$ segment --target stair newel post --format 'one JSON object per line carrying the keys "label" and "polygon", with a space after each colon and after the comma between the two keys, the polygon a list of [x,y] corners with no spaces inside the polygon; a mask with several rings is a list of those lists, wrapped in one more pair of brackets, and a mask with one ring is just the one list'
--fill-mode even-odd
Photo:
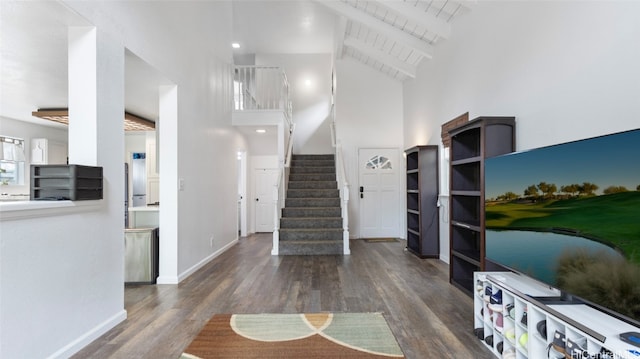
{"label": "stair newel post", "polygon": [[344,159],[342,155],[342,147],[340,141],[336,139],[334,132],[336,127],[332,123],[332,142],[334,143],[336,164],[336,171],[339,189],[340,189],[340,196],[341,214],[343,222],[343,255],[350,255],[350,249],[348,225],[349,225],[348,214],[349,186],[346,177],[346,170],[344,164]]}
{"label": "stair newel post", "polygon": [[280,217],[281,213],[280,198],[280,189],[284,188],[283,182],[284,180],[284,168],[281,169],[277,183],[273,188],[274,215],[274,225],[272,249],[271,254],[274,255],[279,255],[279,239]]}
{"label": "stair newel post", "polygon": [[342,191],[342,199],[341,197],[342,205],[341,212],[343,220],[343,255],[350,255],[350,248],[349,235],[348,224],[349,220],[348,215],[349,188],[349,186],[345,182]]}

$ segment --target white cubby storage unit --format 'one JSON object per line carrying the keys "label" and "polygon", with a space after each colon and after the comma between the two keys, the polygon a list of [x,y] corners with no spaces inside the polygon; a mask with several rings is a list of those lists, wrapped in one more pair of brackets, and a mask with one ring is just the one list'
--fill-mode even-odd
{"label": "white cubby storage unit", "polygon": [[[556,333],[562,333],[567,340],[578,344],[589,353],[582,356],[572,356],[568,353],[567,358],[589,358],[636,359],[640,358],[640,348],[622,341],[618,335],[627,332],[640,332],[638,328],[587,305],[568,301],[562,301],[560,291],[524,275],[510,272],[474,272],[475,289],[474,300],[474,328],[479,339],[499,358],[529,359],[566,358],[561,356],[549,355],[549,349]],[[490,295],[502,291],[502,303],[491,305]],[[546,328],[539,329],[540,322],[544,322]],[[500,318],[502,315],[502,326],[499,326]]]}

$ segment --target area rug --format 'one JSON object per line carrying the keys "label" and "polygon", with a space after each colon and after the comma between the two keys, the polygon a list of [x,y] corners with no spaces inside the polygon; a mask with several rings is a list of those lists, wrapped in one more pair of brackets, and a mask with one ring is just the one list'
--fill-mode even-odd
{"label": "area rug", "polygon": [[183,353],[180,359],[241,358],[405,358],[385,320],[381,313],[316,313],[314,314],[234,314],[214,315]]}
{"label": "area rug", "polygon": [[365,242],[371,243],[382,242],[396,242],[399,240],[396,238],[387,237],[383,238],[364,238]]}

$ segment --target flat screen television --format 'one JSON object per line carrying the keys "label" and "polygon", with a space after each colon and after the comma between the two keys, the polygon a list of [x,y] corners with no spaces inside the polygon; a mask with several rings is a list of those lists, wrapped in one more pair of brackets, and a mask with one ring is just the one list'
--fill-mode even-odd
{"label": "flat screen television", "polygon": [[489,158],[485,162],[485,190],[486,258],[488,268],[495,264],[525,274],[562,290],[565,294],[613,314],[635,325],[640,325],[640,129],[608,135]]}

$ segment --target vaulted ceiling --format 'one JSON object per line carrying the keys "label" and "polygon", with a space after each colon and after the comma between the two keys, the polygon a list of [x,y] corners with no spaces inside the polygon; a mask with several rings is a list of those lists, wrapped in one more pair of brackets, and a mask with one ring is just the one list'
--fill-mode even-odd
{"label": "vaulted ceiling", "polygon": [[347,0],[335,1],[317,0],[318,3],[330,9],[339,16],[336,34],[336,57],[341,58],[348,57],[374,68],[400,81],[410,78],[415,78],[417,66],[425,59],[433,58],[437,44],[451,36],[453,19],[471,10],[474,2],[461,0],[383,0]]}
{"label": "vaulted ceiling", "polygon": [[233,54],[290,53],[334,53],[338,59],[346,58],[355,60],[373,68],[399,81],[415,77],[418,65],[424,60],[433,58],[438,44],[452,36],[452,31],[456,18],[470,12],[476,0],[271,0],[267,1],[251,0],[233,0],[233,39],[241,44],[241,49],[235,50]]}
{"label": "vaulted ceiling", "polygon": [[[278,0],[233,0],[233,37],[243,42],[242,53],[334,53],[340,58],[347,58],[358,61],[400,81],[414,77],[421,61],[434,57],[437,45],[451,36],[455,19],[469,12],[475,2],[470,0]],[[48,107],[67,107],[66,62],[66,27],[72,25],[87,25],[86,21],[57,1],[35,3],[18,1],[1,0],[3,8],[1,25],[3,40],[0,56],[1,69],[0,100],[0,116],[42,123],[46,122],[31,116],[31,111]],[[149,89],[166,80],[132,54],[127,51],[127,96],[125,104],[128,110],[153,120],[157,117],[157,100]]]}

